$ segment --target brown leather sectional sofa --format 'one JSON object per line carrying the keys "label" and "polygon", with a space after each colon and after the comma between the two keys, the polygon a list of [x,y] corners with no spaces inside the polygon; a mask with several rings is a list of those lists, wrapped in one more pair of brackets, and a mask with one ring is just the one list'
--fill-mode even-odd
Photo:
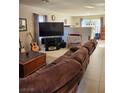
{"label": "brown leather sectional sofa", "polygon": [[90,56],[93,52],[95,49],[97,44],[96,40],[90,40],[81,47],[79,49],[77,48],[72,49],[68,51],[62,56],[57,59],[50,64],[49,64],[42,68],[38,70],[32,74],[24,78],[20,78],[19,83],[19,93],[76,93],[76,91],[81,79],[83,76],[88,64],[89,64]]}

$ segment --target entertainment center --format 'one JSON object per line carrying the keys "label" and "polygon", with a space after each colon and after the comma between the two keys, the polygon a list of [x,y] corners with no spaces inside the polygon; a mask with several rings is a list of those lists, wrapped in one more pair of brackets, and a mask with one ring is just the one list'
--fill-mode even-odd
{"label": "entertainment center", "polygon": [[47,51],[51,50],[55,50],[60,49],[60,44],[62,41],[62,37],[56,37],[52,36],[54,37],[45,37],[41,39],[41,45],[42,43],[45,47],[46,52]]}
{"label": "entertainment center", "polygon": [[41,22],[43,23],[39,23],[39,35],[41,38],[41,45],[44,45],[45,49],[45,51],[56,50],[61,48],[62,42],[62,40],[63,42],[62,37],[64,33],[64,23],[62,22]]}

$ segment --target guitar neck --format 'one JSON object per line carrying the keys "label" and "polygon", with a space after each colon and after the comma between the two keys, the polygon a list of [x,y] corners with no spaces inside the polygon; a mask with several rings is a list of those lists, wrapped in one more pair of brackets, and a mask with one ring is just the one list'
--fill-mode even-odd
{"label": "guitar neck", "polygon": [[29,32],[30,37],[31,35],[32,42],[34,42],[35,41],[31,33]]}

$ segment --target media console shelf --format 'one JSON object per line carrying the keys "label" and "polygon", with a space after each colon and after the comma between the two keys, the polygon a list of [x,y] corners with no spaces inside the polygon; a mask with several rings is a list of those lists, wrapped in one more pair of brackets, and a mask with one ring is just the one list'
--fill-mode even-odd
{"label": "media console shelf", "polygon": [[41,44],[44,44],[45,48],[45,51],[55,50],[60,49],[60,44],[62,41],[62,37],[45,37],[41,39]]}

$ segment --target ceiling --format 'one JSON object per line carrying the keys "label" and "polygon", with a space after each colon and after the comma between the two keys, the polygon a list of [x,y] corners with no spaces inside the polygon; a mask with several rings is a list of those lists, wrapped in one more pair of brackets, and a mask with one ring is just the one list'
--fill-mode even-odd
{"label": "ceiling", "polygon": [[92,15],[104,15],[105,13],[105,0],[47,0],[50,2],[44,2],[41,0],[19,0],[20,4],[31,5],[29,6],[37,7],[45,9],[49,11],[53,11],[56,12],[61,13],[72,16],[77,16]]}

